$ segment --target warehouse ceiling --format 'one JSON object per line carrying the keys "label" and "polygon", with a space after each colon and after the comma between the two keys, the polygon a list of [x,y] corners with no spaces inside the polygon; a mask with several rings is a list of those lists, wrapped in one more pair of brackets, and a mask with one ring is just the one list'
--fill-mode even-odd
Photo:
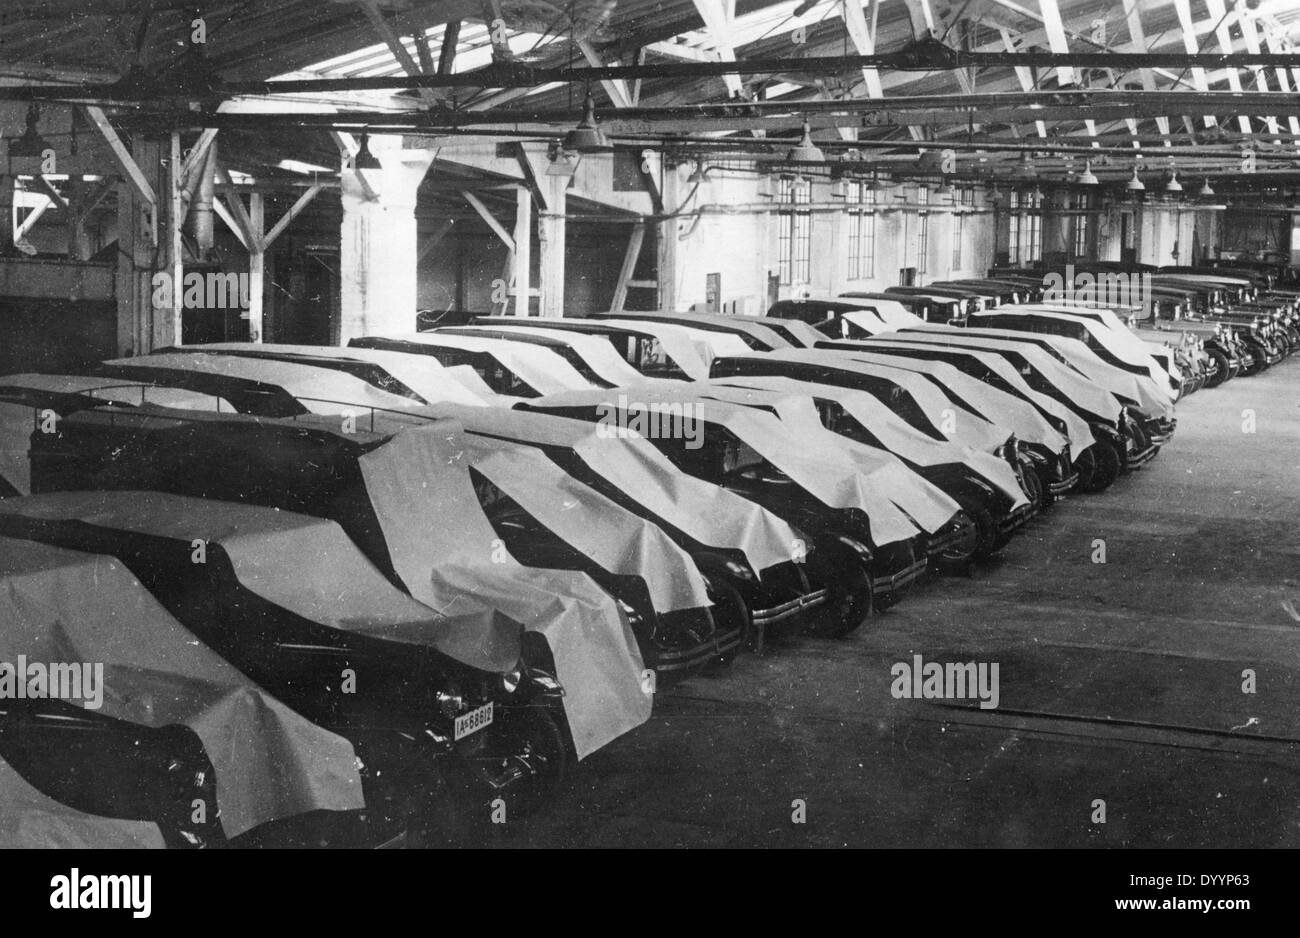
{"label": "warehouse ceiling", "polygon": [[[1224,178],[1240,176],[1246,146],[1259,173],[1281,182],[1299,181],[1300,131],[1292,94],[1300,93],[1300,5],[1288,0],[867,0],[860,6],[840,0],[471,0],[244,0],[240,2],[101,0],[91,13],[80,0],[9,0],[0,15],[0,96],[104,104],[124,126],[227,127],[261,133],[295,127],[359,131],[491,135],[512,139],[556,140],[579,119],[587,92],[595,99],[598,118],[615,143],[746,155],[779,162],[806,121],[829,161],[903,170],[916,164],[918,151],[951,149],[958,159],[954,177],[1026,173],[1070,181],[1089,169],[1105,183],[1124,181],[1136,166]],[[201,19],[204,42],[193,41]]]}

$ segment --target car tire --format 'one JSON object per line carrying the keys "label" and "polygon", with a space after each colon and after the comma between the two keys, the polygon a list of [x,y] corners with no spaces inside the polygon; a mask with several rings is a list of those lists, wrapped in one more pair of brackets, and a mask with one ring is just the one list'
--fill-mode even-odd
{"label": "car tire", "polygon": [[1214,389],[1229,379],[1231,367],[1229,357],[1224,353],[1214,349],[1205,349],[1206,355],[1214,362],[1214,371],[1206,380],[1204,387]]}
{"label": "car tire", "polygon": [[1098,493],[1106,490],[1113,484],[1120,474],[1123,461],[1115,446],[1105,439],[1098,439],[1089,450],[1093,456],[1094,467],[1087,486],[1081,490],[1090,493]]}
{"label": "car tire", "polygon": [[846,558],[847,569],[841,569],[829,578],[830,586],[825,604],[819,609],[810,632],[820,637],[843,638],[855,631],[872,613],[873,580],[869,571],[855,558]]}

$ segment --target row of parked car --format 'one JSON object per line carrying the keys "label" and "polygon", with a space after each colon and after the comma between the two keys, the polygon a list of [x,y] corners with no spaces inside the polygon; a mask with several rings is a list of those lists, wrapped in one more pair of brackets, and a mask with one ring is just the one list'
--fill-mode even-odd
{"label": "row of parked car", "polygon": [[[0,820],[4,843],[201,846],[302,844],[369,845],[441,841],[508,813],[533,810],[578,761],[649,719],[657,687],[764,649],[778,632],[845,636],[929,578],[969,573],[1067,492],[1098,493],[1154,457],[1175,430],[1174,400],[1190,388],[1177,354],[1164,356],[1108,307],[1035,303],[1001,276],[975,284],[775,307],[766,318],[629,312],[556,320],[481,317],[463,326],[353,340],[347,348],[234,343],[178,348],[104,363],[85,375],[18,374],[0,378],[0,767],[6,778]],[[1290,350],[1295,305],[1272,308]],[[1236,322],[1217,308],[1171,322]]]}

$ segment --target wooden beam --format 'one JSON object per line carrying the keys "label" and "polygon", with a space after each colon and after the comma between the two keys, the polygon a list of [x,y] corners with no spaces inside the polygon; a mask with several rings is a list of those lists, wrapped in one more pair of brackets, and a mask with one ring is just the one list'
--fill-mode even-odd
{"label": "wooden beam", "polygon": [[263,251],[269,247],[291,223],[324,188],[320,186],[314,186],[301,194],[289,209],[266,234],[261,243]]}
{"label": "wooden beam", "polygon": [[247,251],[250,247],[246,233],[241,229],[240,225],[221,200],[217,199],[213,203],[214,211]]}
{"label": "wooden beam", "polygon": [[457,19],[448,21],[445,25],[437,68],[438,75],[447,75],[452,74],[461,27],[461,21]]}
{"label": "wooden beam", "polygon": [[[732,62],[736,61],[732,37],[732,19],[723,0],[692,0],[710,35],[721,61]],[[743,93],[743,85],[738,74],[729,74],[722,77],[730,97],[740,97]]]}
{"label": "wooden beam", "polygon": [[250,341],[254,343],[263,343],[264,317],[264,270],[265,258],[263,232],[264,228],[264,196],[260,193],[252,193],[250,197],[250,240],[257,246],[249,251],[249,307],[248,312]]}
{"label": "wooden beam", "polygon": [[516,216],[514,238],[514,265],[515,315],[525,317],[529,315],[531,260],[532,195],[526,187],[520,187],[516,192]]}
{"label": "wooden beam", "polygon": [[615,288],[610,311],[616,313],[623,311],[626,300],[627,293],[643,243],[646,227],[644,222],[636,222],[632,227]]}
{"label": "wooden beam", "polygon": [[494,232],[512,253],[516,250],[515,240],[504,227],[491,213],[481,200],[471,192],[466,191],[461,194],[466,202],[471,205],[483,220]]}
{"label": "wooden beam", "polygon": [[[1034,90],[1034,80],[1030,69],[1022,66],[1017,66],[1014,70],[1022,90],[1026,92]],[[1015,41],[1009,30],[1005,27],[999,26],[998,28],[1005,51],[1010,52],[1016,51]],[[1046,138],[1047,134],[1045,121],[1035,120],[1035,127],[1039,138]]]}
{"label": "wooden beam", "polygon": [[[1195,24],[1193,20],[1189,0],[1174,0],[1174,5],[1178,18],[1185,50],[1190,54],[1196,54],[1200,51]],[[1205,70],[1200,67],[1191,67],[1191,72],[1193,85],[1198,92],[1205,92],[1209,91]],[[1203,115],[1203,121],[1206,128],[1217,126],[1217,119],[1210,115]]]}
{"label": "wooden beam", "polygon": [[181,177],[186,189],[190,188],[195,171],[202,166],[205,157],[218,132],[216,128],[205,128],[201,133],[199,139],[185,156]]}
{"label": "wooden beam", "polygon": [[87,106],[84,111],[92,123],[98,128],[132,184],[143,199],[156,209],[157,205],[157,196],[141,169],[136,163],[131,153],[112,126],[102,109],[95,106]]}
{"label": "wooden beam", "polygon": [[439,220],[433,231],[425,235],[417,253],[417,264],[425,259],[450,231],[455,223],[455,218],[444,218]]}
{"label": "wooden beam", "polygon": [[[626,81],[622,79],[602,80],[600,84],[615,107],[620,108],[631,107],[632,97]],[[603,67],[606,63],[601,60],[590,40],[586,39],[581,39],[576,43],[589,65],[596,68]]]}
{"label": "wooden beam", "polygon": [[[244,235],[241,239],[249,251],[255,251],[260,249],[260,230],[254,233],[252,222],[249,214],[239,194],[226,191],[220,194],[220,198],[225,201],[229,213],[238,229]],[[229,173],[224,166],[218,164],[217,171],[218,179],[227,185],[231,185]],[[261,197],[257,192],[251,195]]]}
{"label": "wooden beam", "polygon": [[[376,0],[357,0],[367,18],[404,71],[411,77],[418,77],[422,74],[420,69],[391,25],[380,10]],[[429,88],[421,88],[417,90],[425,104],[434,105],[439,103],[439,97]]]}

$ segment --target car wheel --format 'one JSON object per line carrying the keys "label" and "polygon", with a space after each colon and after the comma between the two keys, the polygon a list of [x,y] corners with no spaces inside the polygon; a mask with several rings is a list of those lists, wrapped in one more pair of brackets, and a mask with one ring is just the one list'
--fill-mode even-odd
{"label": "car wheel", "polygon": [[848,558],[843,567],[829,578],[830,586],[825,604],[820,609],[812,631],[816,635],[832,638],[843,638],[857,629],[872,613],[873,580],[869,571],[855,558]]}
{"label": "car wheel", "polygon": [[1225,353],[1212,349],[1205,349],[1206,354],[1213,364],[1212,370],[1206,380],[1205,387],[1214,389],[1228,379],[1231,367],[1229,358]]}
{"label": "car wheel", "polygon": [[738,623],[740,627],[740,642],[729,650],[721,653],[711,660],[707,666],[708,670],[730,666],[741,649],[749,646],[753,636],[752,616],[749,608],[738,590],[729,584],[712,578],[708,583],[708,590],[715,598],[715,621],[718,620],[720,610],[725,610],[724,619],[719,624],[720,631],[728,631]]}
{"label": "car wheel", "polygon": [[1081,489],[1089,494],[1103,491],[1110,487],[1119,476],[1122,464],[1120,454],[1110,442],[1100,439],[1086,451],[1092,454],[1093,462],[1093,470],[1089,477],[1088,484]]}

